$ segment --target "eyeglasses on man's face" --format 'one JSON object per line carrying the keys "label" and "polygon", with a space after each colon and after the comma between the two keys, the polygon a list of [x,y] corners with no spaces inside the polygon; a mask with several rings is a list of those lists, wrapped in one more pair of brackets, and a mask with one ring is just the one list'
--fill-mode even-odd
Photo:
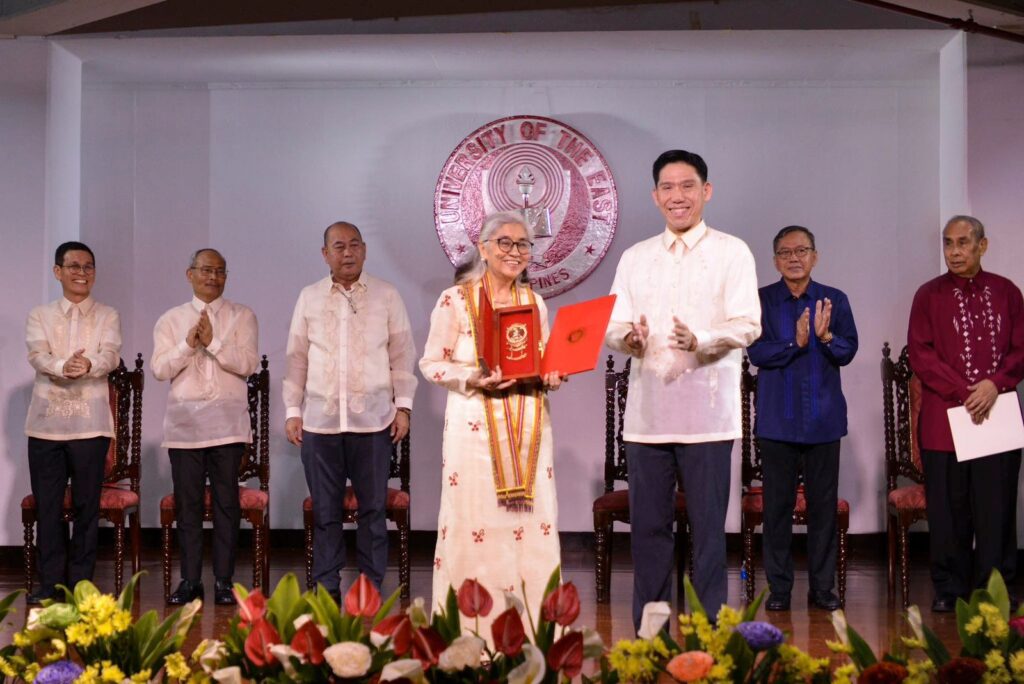
{"label": "eyeglasses on man's face", "polygon": [[510,253],[514,245],[519,254],[530,254],[534,243],[525,239],[514,241],[507,237],[503,237],[495,239],[485,240],[485,242],[494,242],[502,253]]}
{"label": "eyeglasses on man's face", "polygon": [[225,278],[229,272],[226,269],[222,268],[205,267],[192,267],[192,270],[198,272],[204,277],[210,277]]}
{"label": "eyeglasses on man's face", "polygon": [[65,264],[60,267],[67,270],[73,274],[82,274],[91,275],[95,273],[95,268],[94,264],[81,264],[77,263]]}
{"label": "eyeglasses on man's face", "polygon": [[776,251],[775,256],[780,259],[787,260],[794,256],[801,259],[806,257],[815,251],[812,247],[797,247],[799,248],[791,249],[787,248]]}

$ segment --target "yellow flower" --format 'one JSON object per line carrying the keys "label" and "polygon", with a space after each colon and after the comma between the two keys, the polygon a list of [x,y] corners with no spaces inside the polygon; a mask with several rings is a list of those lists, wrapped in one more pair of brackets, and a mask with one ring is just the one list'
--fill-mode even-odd
{"label": "yellow flower", "polygon": [[151,670],[147,668],[139,672],[132,675],[130,679],[134,684],[146,684],[151,678]]}
{"label": "yellow flower", "polygon": [[652,680],[656,677],[658,672],[655,657],[661,660],[667,658],[669,654],[668,648],[660,638],[656,637],[652,640],[639,639],[634,641],[626,640],[621,640],[613,647],[608,656],[609,664],[618,671],[622,681],[630,681],[643,682]]}
{"label": "yellow flower", "polygon": [[984,625],[984,619],[980,614],[973,617],[964,625],[964,629],[967,634],[972,635],[978,634],[982,629]]}
{"label": "yellow flower", "polygon": [[17,676],[17,670],[10,661],[0,656],[0,673],[7,677],[13,678]]}
{"label": "yellow flower", "polygon": [[927,684],[931,681],[932,675],[936,670],[934,663],[930,660],[912,660],[907,665],[908,673],[908,677],[904,680],[906,684]]}
{"label": "yellow flower", "polygon": [[987,684],[1008,684],[1012,681],[1012,677],[1006,667],[1006,662],[1004,656],[1000,651],[993,649],[985,656],[984,660],[987,670],[984,674],[982,681]]}
{"label": "yellow flower", "polygon": [[1009,665],[1015,679],[1016,680],[1024,680],[1024,650],[1019,650],[1010,655]]}
{"label": "yellow flower", "polygon": [[853,654],[853,647],[840,641],[834,641],[825,639],[825,643],[829,650],[835,653],[846,654]]}
{"label": "yellow flower", "polygon": [[852,684],[853,681],[857,673],[856,667],[852,664],[846,664],[836,669],[832,674],[832,680],[833,684]]}
{"label": "yellow flower", "polygon": [[721,682],[730,680],[734,665],[732,657],[727,655],[723,655],[715,659],[716,663],[712,667],[707,678],[711,681]]}
{"label": "yellow flower", "polygon": [[24,680],[29,683],[33,682],[35,678],[38,674],[41,666],[37,663],[29,663],[26,668],[22,675]]}
{"label": "yellow flower", "polygon": [[186,662],[185,657],[179,652],[174,652],[167,656],[165,660],[165,664],[167,675],[171,678],[180,680],[184,680],[191,674],[191,670]]}
{"label": "yellow flower", "polygon": [[109,661],[102,661],[103,668],[101,678],[102,681],[114,684],[120,684],[127,677],[120,668]]}
{"label": "yellow flower", "polygon": [[14,634],[12,638],[13,643],[16,647],[21,648],[26,648],[32,645],[32,641],[30,637],[23,632],[18,631]]}
{"label": "yellow flower", "polygon": [[99,667],[93,664],[89,664],[80,676],[76,679],[75,684],[98,684],[100,680],[99,677]]}
{"label": "yellow flower", "polygon": [[909,649],[922,649],[926,648],[926,644],[921,640],[916,638],[903,636],[901,639],[903,645]]}
{"label": "yellow flower", "polygon": [[95,634],[89,625],[84,622],[77,622],[68,626],[65,631],[68,643],[86,648],[92,645],[95,640]]}
{"label": "yellow flower", "polygon": [[827,669],[830,661],[826,658],[815,659],[793,645],[785,643],[779,646],[779,656],[785,672],[794,675],[800,680],[806,680]]}

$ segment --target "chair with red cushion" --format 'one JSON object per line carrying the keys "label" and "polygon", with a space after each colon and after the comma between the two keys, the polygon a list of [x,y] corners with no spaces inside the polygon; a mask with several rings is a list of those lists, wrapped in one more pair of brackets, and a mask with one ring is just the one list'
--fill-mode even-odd
{"label": "chair with red cushion", "polygon": [[[745,577],[745,599],[747,603],[753,602],[755,590],[754,531],[763,521],[763,469],[759,449],[753,434],[757,388],[757,376],[751,373],[749,360],[745,355],[742,363],[741,396],[742,434],[741,449],[741,483],[742,572]],[[847,559],[847,535],[849,526],[850,508],[847,500],[839,498],[837,502],[837,589],[841,605],[845,606]],[[801,475],[801,483],[798,487],[793,516],[793,525],[807,525],[807,507]]]}
{"label": "chair with red cushion", "polygon": [[[628,483],[627,459],[625,453],[625,445],[622,439],[623,419],[627,399],[631,358],[627,359],[621,371],[615,371],[613,355],[609,355],[606,363],[605,380],[605,443],[604,492],[593,504],[596,599],[598,603],[607,603],[610,599],[610,581],[613,532],[615,522],[630,524],[628,487],[616,488],[616,483]],[[692,575],[692,550],[688,547],[686,536],[688,529],[685,496],[680,487],[676,493],[676,549],[677,567],[683,567],[684,554],[690,552],[689,562],[686,566]],[[677,595],[682,600],[683,573],[677,573]]]}
{"label": "chair with red cushion", "polygon": [[[881,371],[883,392],[883,417],[886,463],[888,562],[888,595],[890,602],[894,602],[896,573],[898,565],[903,608],[907,609],[909,598],[908,529],[914,522],[926,519],[926,501],[923,471],[919,446],[916,437],[921,401],[921,384],[910,368],[907,347],[903,348],[896,363],[892,362],[890,346],[885,342],[882,351]],[[900,486],[900,477],[910,482]]]}
{"label": "chair with red cushion", "polygon": [[[410,557],[409,552],[410,514],[410,435],[407,434],[398,444],[393,444],[389,467],[388,479],[398,479],[399,488],[388,487],[386,499],[386,519],[394,522],[397,528],[399,540],[399,577],[402,599],[410,597]],[[313,589],[312,573],[314,528],[315,522],[312,504],[312,497],[306,497],[302,504],[303,511],[305,551],[306,585],[308,589]],[[353,487],[347,486],[343,503],[343,523],[358,523],[358,503]]]}
{"label": "chair with red cushion", "polygon": [[[248,409],[253,439],[246,447],[239,469],[239,494],[241,510],[241,518],[252,526],[253,588],[261,587],[266,591],[269,584],[269,571],[268,548],[270,527],[269,498],[269,479],[270,473],[269,450],[269,376],[267,355],[263,355],[260,369],[248,377]],[[163,497],[160,502],[160,518],[162,530],[164,597],[165,601],[170,597],[172,570],[172,547],[171,530],[175,523],[175,503],[173,493]],[[204,496],[204,521],[212,521],[212,495],[210,487],[206,486]],[[254,487],[244,484],[253,479],[258,479],[258,486]]]}
{"label": "chair with red cushion", "polygon": [[[126,530],[130,538],[132,570],[133,574],[140,570],[140,520],[139,516],[142,404],[144,379],[142,354],[137,354],[134,370],[128,371],[122,359],[117,368],[108,374],[109,401],[114,423],[114,435],[107,455],[99,508],[99,518],[113,524],[115,528],[115,593],[120,593],[123,583],[123,569],[126,547]],[[35,567],[34,529],[37,519],[35,496],[30,494],[21,501],[24,542],[23,550],[26,590],[31,592]],[[63,517],[66,524],[74,520],[70,487],[64,491]]]}

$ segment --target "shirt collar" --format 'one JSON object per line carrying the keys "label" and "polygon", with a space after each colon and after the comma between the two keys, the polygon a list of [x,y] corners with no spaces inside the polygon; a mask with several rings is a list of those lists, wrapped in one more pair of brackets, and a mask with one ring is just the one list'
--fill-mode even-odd
{"label": "shirt collar", "polygon": [[224,302],[223,296],[219,297],[213,301],[209,303],[204,302],[194,295],[191,302],[193,308],[197,311],[201,313],[207,306],[211,312],[215,314],[218,313]]}
{"label": "shirt collar", "polygon": [[666,226],[662,236],[662,243],[666,250],[671,251],[673,243],[680,241],[684,244],[686,248],[692,250],[707,232],[708,228],[702,219],[698,224],[689,229],[679,237]]}
{"label": "shirt collar", "polygon": [[819,299],[818,295],[820,286],[812,278],[809,282],[807,287],[801,295],[795,298],[792,294],[784,278],[780,277],[778,281],[778,293],[783,300],[788,299],[798,299],[806,297],[813,299]]}
{"label": "shirt collar", "polygon": [[348,295],[352,294],[356,290],[361,291],[365,291],[368,286],[365,269],[353,285],[352,289],[347,290],[340,284],[334,282],[332,278],[329,275],[326,280],[328,292],[335,289]]}
{"label": "shirt collar", "polygon": [[954,274],[950,271],[947,271],[947,274],[954,284],[960,287],[964,287],[974,281],[976,281],[983,276],[984,271],[980,268],[978,272],[973,278],[965,278]]}
{"label": "shirt collar", "polygon": [[[77,305],[81,313],[87,315],[92,309],[95,304],[95,300],[90,296],[77,304]],[[66,298],[62,296],[59,302],[59,305],[63,314],[67,315],[75,304]]]}

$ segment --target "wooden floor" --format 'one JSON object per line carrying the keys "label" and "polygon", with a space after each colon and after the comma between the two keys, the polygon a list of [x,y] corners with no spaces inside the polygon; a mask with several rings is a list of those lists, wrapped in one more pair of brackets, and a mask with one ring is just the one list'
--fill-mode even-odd
{"label": "wooden floor", "polygon": [[[610,604],[597,605],[595,600],[592,552],[586,548],[563,552],[563,575],[576,584],[582,599],[582,610],[577,625],[595,626],[609,645],[622,638],[632,638],[631,609],[632,571],[628,557],[618,558],[613,565]],[[888,606],[884,557],[873,560],[852,560],[849,565],[846,613],[849,621],[877,652],[888,648],[898,637],[910,633],[898,609]],[[824,640],[836,639],[827,612],[806,606],[806,574],[798,557],[792,609],[789,613],[762,613],[761,619],[766,619],[792,635],[795,644],[817,656],[830,655]],[[921,606],[925,620],[952,649],[959,649],[954,615],[932,615],[929,608],[932,596],[924,558],[914,564],[911,586],[911,601]],[[142,578],[139,603],[143,610],[154,608],[163,615],[171,611],[163,604],[161,566],[158,552],[152,549],[144,551],[142,569],[148,573]],[[212,606],[212,577],[208,571],[204,581],[211,604],[204,609],[200,623],[190,637],[188,647],[204,638],[220,635],[234,614],[234,607]],[[302,553],[297,549],[272,549],[271,586],[275,584],[285,572],[294,572],[305,583]],[[418,553],[411,572],[412,596],[423,596],[430,603],[431,569],[428,553]],[[23,586],[23,572],[14,564],[9,562],[0,567],[0,596]],[[731,605],[738,606],[742,592],[738,557],[729,556],[729,596]],[[101,590],[113,592],[113,563],[101,553],[96,576]],[[248,584],[251,580],[251,566],[247,549],[241,549],[236,580]],[[397,586],[397,567],[390,566],[384,588],[389,593]],[[344,587],[355,578],[354,573],[347,571],[343,574]],[[9,642],[9,634],[0,635],[0,642]],[[13,618],[18,625],[23,618],[21,613]]]}

